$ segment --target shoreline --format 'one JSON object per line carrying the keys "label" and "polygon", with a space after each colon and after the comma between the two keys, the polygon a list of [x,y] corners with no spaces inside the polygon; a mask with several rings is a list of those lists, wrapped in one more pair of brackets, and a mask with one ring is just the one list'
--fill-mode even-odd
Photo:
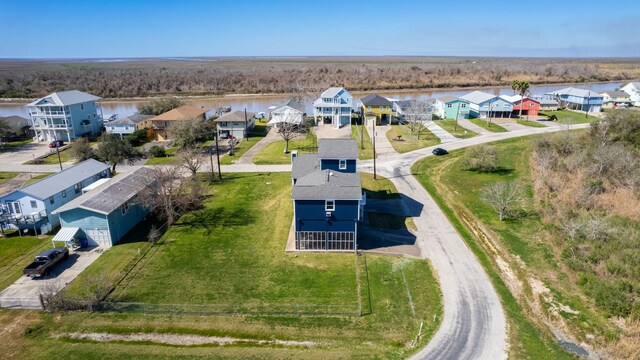
{"label": "shoreline", "polygon": [[[253,94],[235,94],[213,95],[194,95],[180,96],[173,94],[168,94],[157,96],[138,97],[116,98],[107,98],[99,101],[104,104],[114,103],[141,102],[147,102],[157,98],[170,97],[175,97],[186,100],[204,100],[208,99],[231,100],[239,100],[249,98],[259,99],[280,98],[289,96],[292,93],[267,93],[265,94],[255,93]],[[510,85],[485,85],[481,86],[464,86],[442,87],[389,89],[362,91],[352,91],[352,95],[359,94],[368,94],[373,92],[381,94],[398,93],[432,92],[439,91],[455,91],[504,88],[508,88]],[[626,80],[617,80],[576,83],[578,82],[540,83],[530,83],[531,86],[551,86],[590,85],[632,81],[628,79]],[[38,99],[36,98],[0,98],[0,106],[5,105],[23,105]]]}

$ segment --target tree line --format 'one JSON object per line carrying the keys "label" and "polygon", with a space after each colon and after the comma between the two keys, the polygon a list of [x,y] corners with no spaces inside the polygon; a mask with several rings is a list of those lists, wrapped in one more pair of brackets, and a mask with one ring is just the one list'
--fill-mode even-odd
{"label": "tree line", "polygon": [[220,59],[213,61],[134,60],[116,63],[104,63],[6,62],[0,65],[0,98],[34,98],[65,89],[78,89],[107,98],[140,97],[170,95],[217,95],[235,93],[292,93],[300,90],[318,92],[330,86],[341,85],[355,91],[399,89],[441,88],[463,86],[509,86],[511,81],[518,79],[532,83],[545,83],[630,80],[638,67],[637,63],[621,60],[524,59],[490,58],[432,58],[410,57],[403,58],[311,58],[298,60],[286,59]]}

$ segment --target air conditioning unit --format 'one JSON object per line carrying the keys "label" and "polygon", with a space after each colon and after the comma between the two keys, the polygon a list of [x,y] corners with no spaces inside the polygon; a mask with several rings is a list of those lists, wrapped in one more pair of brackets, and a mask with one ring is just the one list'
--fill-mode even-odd
{"label": "air conditioning unit", "polygon": [[329,211],[326,212],[326,217],[331,217],[332,213]]}

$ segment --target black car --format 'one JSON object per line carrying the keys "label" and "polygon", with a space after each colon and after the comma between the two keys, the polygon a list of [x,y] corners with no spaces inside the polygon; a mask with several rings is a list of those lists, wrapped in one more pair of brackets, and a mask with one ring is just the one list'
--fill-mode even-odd
{"label": "black car", "polygon": [[62,140],[55,140],[50,143],[49,144],[49,148],[55,148],[60,147],[64,145],[64,141]]}
{"label": "black car", "polygon": [[435,148],[432,152],[433,154],[437,156],[446,155],[448,154],[447,150],[446,150],[442,148]]}

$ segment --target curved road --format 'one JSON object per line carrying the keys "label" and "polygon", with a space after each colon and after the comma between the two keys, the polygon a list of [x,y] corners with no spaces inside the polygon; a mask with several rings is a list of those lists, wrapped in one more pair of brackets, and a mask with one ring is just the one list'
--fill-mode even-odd
{"label": "curved road", "polygon": [[[421,206],[420,216],[414,219],[417,230],[417,241],[423,257],[430,260],[440,279],[444,304],[444,316],[441,326],[426,347],[411,358],[418,359],[502,359],[507,357],[506,321],[499,298],[481,265],[431,197],[411,174],[411,166],[420,159],[431,155],[433,146],[408,153],[388,155],[377,160],[377,172],[390,179],[395,185],[399,192],[415,201],[403,201],[403,206]],[[448,150],[452,150],[489,142],[511,138],[560,131],[568,128],[559,126],[550,126],[545,128],[530,128],[500,133],[483,134],[473,138],[437,145]],[[223,172],[290,171],[290,165],[261,166],[250,164],[242,165],[223,166]],[[33,166],[0,164],[0,171],[57,171],[56,166]],[[369,172],[373,172],[373,161],[360,161],[359,169]],[[589,124],[572,125],[571,129],[586,128]],[[120,171],[125,172],[131,167],[121,166]]]}

